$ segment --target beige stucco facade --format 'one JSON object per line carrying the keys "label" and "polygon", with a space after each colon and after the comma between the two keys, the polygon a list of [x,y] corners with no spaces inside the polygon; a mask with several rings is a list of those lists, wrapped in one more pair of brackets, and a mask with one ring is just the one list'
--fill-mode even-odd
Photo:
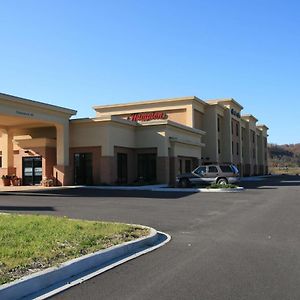
{"label": "beige stucco facade", "polygon": [[1,162],[0,175],[15,175],[23,179],[23,184],[36,184],[40,178],[52,178],[56,184],[100,184],[131,183],[141,181],[173,184],[178,173],[188,172],[201,163],[235,163],[244,175],[267,174],[266,144],[268,128],[264,125],[256,125],[257,120],[251,115],[240,115],[243,107],[233,99],[225,99],[205,101],[193,96],[189,97],[155,100],[113,105],[95,106],[95,118],[69,119],[76,111],[8,95],[0,94],[0,146]]}

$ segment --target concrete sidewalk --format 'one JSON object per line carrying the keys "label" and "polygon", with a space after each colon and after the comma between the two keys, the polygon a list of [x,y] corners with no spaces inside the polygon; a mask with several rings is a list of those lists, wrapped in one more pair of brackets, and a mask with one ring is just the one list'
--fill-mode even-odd
{"label": "concrete sidewalk", "polygon": [[0,192],[19,192],[30,191],[53,190],[70,188],[74,188],[76,186],[66,186],[62,187],[62,186],[49,187],[45,187],[40,185],[35,185],[37,186],[0,186]]}

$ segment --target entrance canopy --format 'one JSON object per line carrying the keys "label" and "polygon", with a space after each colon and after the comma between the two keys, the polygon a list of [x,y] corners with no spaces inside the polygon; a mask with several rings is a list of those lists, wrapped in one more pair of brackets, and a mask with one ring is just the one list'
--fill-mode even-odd
{"label": "entrance canopy", "polygon": [[7,175],[16,174],[17,163],[14,160],[19,152],[16,149],[16,144],[21,150],[26,144],[26,149],[23,149],[26,154],[31,146],[38,148],[46,147],[50,145],[55,148],[56,146],[55,161],[53,164],[60,168],[68,167],[69,163],[69,120],[71,116],[76,114],[75,110],[47,104],[22,98],[0,93],[0,149],[2,156],[2,165],[0,171],[0,175]]}
{"label": "entrance canopy", "polygon": [[63,124],[68,121],[71,116],[76,114],[76,111],[74,110],[39,102],[26,99],[5,94],[0,93],[0,126],[2,127],[23,125],[34,124],[46,123],[55,124]]}

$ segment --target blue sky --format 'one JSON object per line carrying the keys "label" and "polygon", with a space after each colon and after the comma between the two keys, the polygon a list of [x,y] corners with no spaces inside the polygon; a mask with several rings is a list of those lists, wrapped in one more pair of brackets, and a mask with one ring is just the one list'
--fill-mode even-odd
{"label": "blue sky", "polygon": [[92,105],[108,104],[142,100],[195,95],[202,99],[232,97],[244,106],[244,113],[251,113],[270,127],[270,142],[282,144],[300,142],[299,126],[300,64],[300,1],[254,0],[249,1],[137,0],[103,1],[25,0],[0,2],[0,91],[6,93],[67,107],[78,110],[77,117],[94,116]]}

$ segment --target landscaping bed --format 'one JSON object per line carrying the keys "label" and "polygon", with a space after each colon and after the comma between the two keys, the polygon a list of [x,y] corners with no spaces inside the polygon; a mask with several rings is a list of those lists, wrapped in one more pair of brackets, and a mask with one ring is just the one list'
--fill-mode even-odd
{"label": "landscaping bed", "polygon": [[238,186],[233,184],[222,184],[214,183],[210,185],[206,188],[211,189],[234,189],[238,188]]}
{"label": "landscaping bed", "polygon": [[57,265],[65,261],[87,254],[148,235],[149,230],[138,226],[118,223],[113,223],[94,221],[75,220],[62,217],[31,215],[0,214],[0,285],[49,267]]}

